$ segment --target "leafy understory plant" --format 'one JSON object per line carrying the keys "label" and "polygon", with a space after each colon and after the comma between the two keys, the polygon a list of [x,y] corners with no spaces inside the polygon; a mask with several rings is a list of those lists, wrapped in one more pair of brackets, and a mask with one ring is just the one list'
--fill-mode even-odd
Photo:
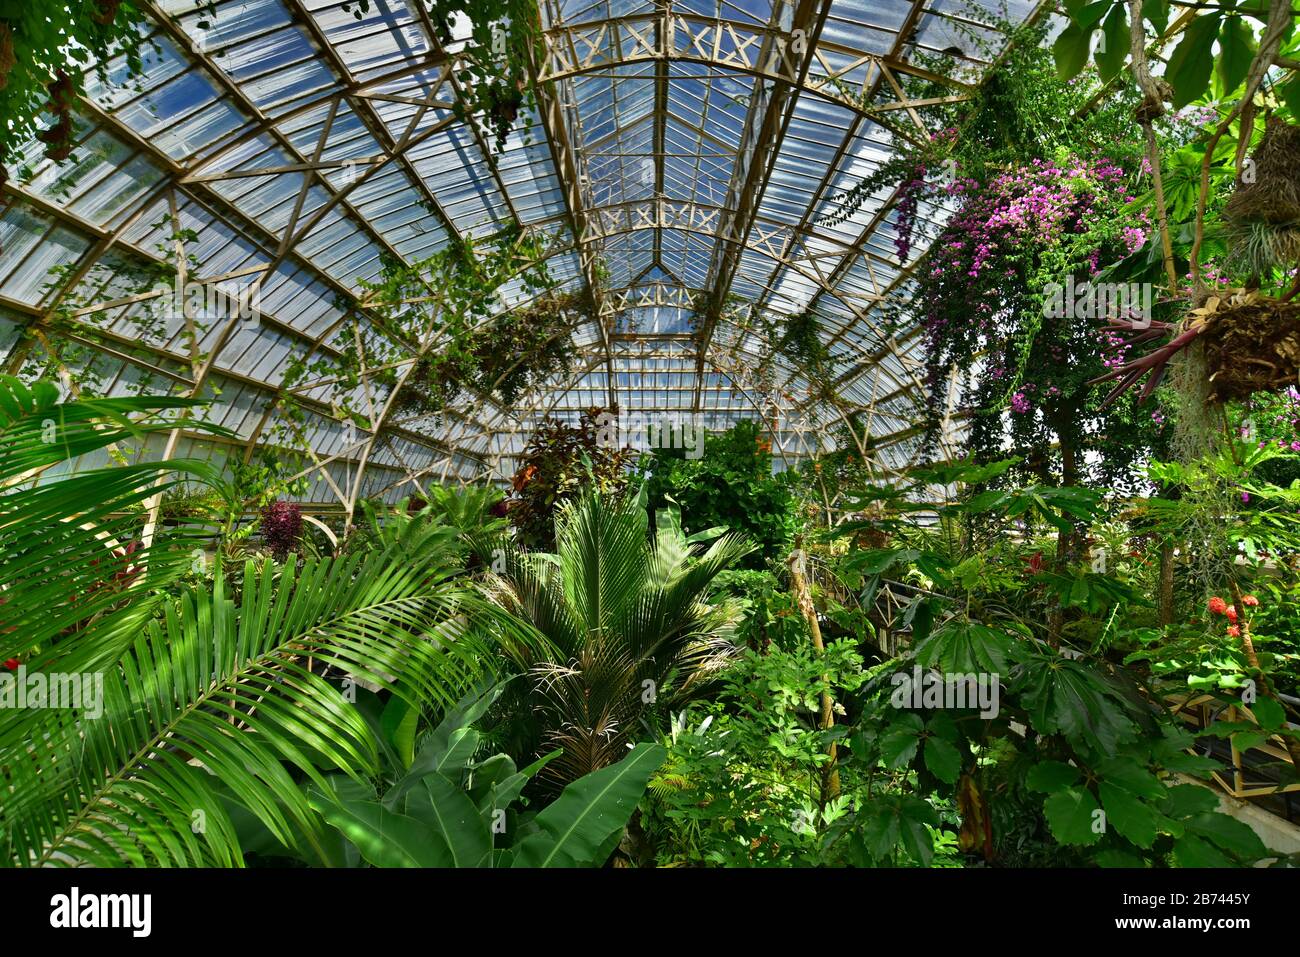
{"label": "leafy understory plant", "polygon": [[877,805],[861,776],[843,774],[841,794],[821,801],[821,773],[830,759],[827,745],[846,736],[847,727],[820,728],[820,696],[826,691],[838,700],[852,693],[865,679],[863,661],[850,640],[833,642],[819,655],[807,639],[789,650],[772,645],[764,654],[749,649],[723,672],[721,690],[713,702],[696,704],[676,715],[670,733],[663,739],[669,754],[663,767],[654,775],[643,811],[652,827],[670,837],[657,851],[662,866],[809,866],[843,862],[847,843],[836,845],[849,822],[873,818]]}
{"label": "leafy understory plant", "polygon": [[[1035,524],[1047,525],[1058,537],[1089,535],[1106,513],[1100,494],[1087,489],[1045,486],[975,489],[1007,473],[1008,461],[981,466],[960,462],[917,472],[917,485],[902,491],[870,490],[863,500],[888,504],[888,512],[865,523],[886,528],[898,539],[891,547],[853,550],[842,563],[870,596],[890,582],[923,580],[926,584],[905,615],[911,644],[902,657],[881,667],[865,688],[864,716],[847,741],[851,761],[893,774],[905,797],[954,800],[961,815],[960,848],[991,863],[1029,843],[1052,844],[1058,857],[1105,866],[1220,866],[1249,864],[1270,855],[1250,827],[1218,811],[1214,794],[1179,777],[1208,778],[1218,765],[1191,752],[1195,737],[1162,714],[1158,697],[1105,657],[1104,633],[1090,643],[1023,611],[1029,599],[1072,614],[1118,617],[1142,601],[1120,571],[1083,554],[1043,564],[1040,551],[1022,567]],[[933,678],[976,678],[992,693],[953,699],[893,696],[900,675]],[[982,527],[1004,532],[1020,523],[1026,543],[1003,551],[981,549]],[[899,812],[920,839],[925,811],[911,800]],[[930,511],[939,521],[925,528],[909,528],[903,516]],[[925,502],[925,491],[935,487],[956,490],[947,503]],[[1243,733],[1240,727],[1224,726],[1222,734]]]}
{"label": "leafy understory plant", "polygon": [[[999,627],[950,622],[932,631],[909,658],[922,668],[943,675],[988,675],[1000,686],[993,714],[980,714],[977,707],[876,707],[851,742],[855,759],[879,760],[887,770],[915,772],[937,794],[954,798],[963,811],[963,849],[993,857],[996,847],[989,816],[1009,786],[1035,794],[1050,836],[1099,866],[1241,866],[1270,856],[1250,827],[1219,811],[1216,794],[1185,779],[1209,777],[1215,763],[1191,752],[1195,736],[1162,717],[1102,661],[1073,650],[1068,658],[1042,643]],[[1239,725],[1223,725],[1222,734],[1240,731]],[[905,660],[894,667],[904,671],[911,662]]]}
{"label": "leafy understory plant", "polygon": [[500,696],[502,684],[473,691],[448,711],[440,724],[416,738],[413,734],[417,716],[401,698],[392,698],[375,725],[387,734],[380,747],[386,765],[378,785],[335,774],[306,788],[309,804],[342,843],[341,860],[381,867],[586,867],[601,865],[615,849],[653,771],[663,762],[664,748],[644,742],[631,747],[620,761],[570,783],[553,801],[536,811],[518,808],[524,786],[559,752],[553,752],[521,770],[505,753],[479,757],[484,736],[472,726]]}

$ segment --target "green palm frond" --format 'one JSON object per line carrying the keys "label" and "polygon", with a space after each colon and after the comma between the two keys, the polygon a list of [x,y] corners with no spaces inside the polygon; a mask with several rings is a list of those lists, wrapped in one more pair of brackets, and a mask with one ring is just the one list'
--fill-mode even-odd
{"label": "green palm frond", "polygon": [[134,465],[88,472],[0,498],[0,658],[23,657],[35,668],[55,663],[65,670],[84,670],[113,662],[157,609],[156,587],[189,568],[205,538],[199,528],[171,534],[144,548],[137,542],[143,522],[142,505],[152,496],[179,484],[178,474],[217,479],[205,463],[181,461],[160,465]]}
{"label": "green palm frond", "polygon": [[[74,469],[77,459],[126,440],[136,441],[176,427],[166,413],[195,406],[194,400],[144,396],[60,402],[57,388],[41,381],[29,387],[11,377],[0,376],[0,659],[19,658],[32,668],[44,668],[56,661],[64,671],[90,670],[115,662],[157,609],[157,587],[191,567],[203,538],[198,529],[172,532],[144,546],[137,540],[143,527],[146,501],[187,481],[221,487],[220,475],[207,463],[183,460],[166,463],[139,463],[108,468]],[[228,435],[223,429],[192,423],[187,426]]]}
{"label": "green palm frond", "polygon": [[52,383],[41,381],[28,386],[15,377],[0,375],[0,487],[9,487],[41,470],[128,439],[139,439],[150,433],[171,429],[175,425],[157,414],[165,411],[187,409],[203,404],[201,400],[153,396],[137,396],[60,402],[59,391]]}
{"label": "green palm frond", "polygon": [[427,491],[428,507],[442,522],[464,534],[484,531],[493,532],[503,531],[509,524],[504,518],[491,516],[489,509],[500,501],[504,494],[493,486],[473,486],[458,490],[442,486],[430,486]]}
{"label": "green palm frond", "polygon": [[494,668],[487,629],[527,643],[528,631],[451,579],[437,566],[412,564],[404,547],[368,555],[306,562],[300,571],[267,564],[259,577],[249,564],[238,604],[229,597],[219,576],[211,591],[188,590],[160,621],[151,623],[118,665],[103,673],[103,714],[98,717],[51,709],[29,712],[20,728],[9,727],[0,743],[0,815],[12,864],[240,865],[241,850],[218,790],[234,794],[285,846],[313,836],[317,821],[291,771],[324,786],[323,772],[337,769],[359,778],[375,773],[378,760],[374,735],[346,694],[347,681],[370,682],[407,697],[416,705],[451,703]]}
{"label": "green palm frond", "polygon": [[197,481],[222,488],[219,472],[202,462],[139,463],[100,469],[77,468],[84,456],[176,427],[169,415],[197,404],[188,400],[148,397],[61,402],[54,386],[0,378],[0,655],[21,658],[19,674],[0,673],[0,858],[14,865],[240,865],[244,859],[230,810],[250,812],[282,845],[311,845],[312,859],[332,859],[300,784],[336,771],[360,779],[374,772],[378,761],[375,733],[350,699],[355,683],[389,689],[417,707],[449,704],[495,668],[494,641],[526,656],[536,635],[457,579],[457,533],[424,517],[386,526],[379,547],[337,559],[309,560],[300,568],[248,564],[233,595],[219,572],[210,588],[181,588],[176,581],[208,538],[203,529],[161,529],[146,548],[139,543],[150,501],[178,484]]}
{"label": "green palm frond", "polygon": [[566,503],[560,508],[556,523],[556,552],[559,557],[560,578],[567,604],[579,617],[588,634],[600,634],[613,628],[629,614],[630,608],[641,596],[650,562],[650,551],[647,545],[646,512],[623,497],[609,499],[592,495],[586,495]]}

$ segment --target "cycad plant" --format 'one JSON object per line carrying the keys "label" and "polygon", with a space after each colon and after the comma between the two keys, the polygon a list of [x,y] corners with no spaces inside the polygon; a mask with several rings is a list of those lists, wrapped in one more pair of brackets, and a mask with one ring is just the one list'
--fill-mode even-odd
{"label": "cycad plant", "polygon": [[495,669],[487,634],[527,642],[528,630],[455,580],[454,531],[429,523],[407,527],[390,544],[374,551],[295,565],[246,565],[242,582],[227,581],[219,570],[211,584],[185,589],[174,583],[175,570],[191,560],[191,542],[166,531],[113,564],[142,523],[144,502],[183,475],[213,478],[198,462],[141,465],[79,473],[26,488],[35,474],[122,439],[169,427],[157,412],[186,402],[141,398],[60,403],[55,389],[3,380],[0,398],[0,478],[7,485],[0,501],[0,649],[20,660],[18,675],[0,671],[0,857],[13,865],[241,865],[244,855],[224,797],[232,796],[285,845],[320,850],[322,834],[301,785],[335,770],[359,780],[375,775],[379,761],[375,735],[352,702],[356,683],[389,690],[418,708],[451,703]]}
{"label": "cycad plant", "polygon": [[736,605],[708,601],[712,580],[743,557],[752,547],[736,535],[715,529],[689,537],[683,533],[675,510],[661,510],[652,542],[643,497],[622,495],[610,498],[590,491],[560,508],[556,521],[556,553],[533,553],[504,548],[504,573],[496,579],[496,596],[503,606],[546,637],[554,652],[543,657],[518,657],[531,682],[529,698],[543,750],[562,749],[564,754],[547,766],[542,774],[554,784],[564,784],[620,760],[637,737],[656,733],[664,715],[699,691],[736,649],[732,639],[739,614]]}
{"label": "cycad plant", "polygon": [[440,486],[430,486],[427,491],[427,502],[418,508],[409,500],[405,500],[395,509],[380,509],[366,500],[361,503],[365,518],[362,535],[351,538],[350,545],[364,549],[388,546],[397,541],[409,528],[423,526],[435,522],[455,532],[469,560],[469,567],[491,563],[500,538],[510,527],[507,519],[493,514],[492,509],[502,501],[502,493],[497,489],[485,486],[473,486],[456,490]]}
{"label": "cycad plant", "polygon": [[473,486],[457,490],[435,485],[427,489],[425,501],[405,499],[394,509],[381,508],[368,501],[360,502],[365,518],[363,527],[367,541],[388,545],[409,526],[425,522],[430,518],[466,537],[497,537],[507,529],[508,523],[504,518],[492,514],[491,510],[503,497],[499,490],[485,486]]}

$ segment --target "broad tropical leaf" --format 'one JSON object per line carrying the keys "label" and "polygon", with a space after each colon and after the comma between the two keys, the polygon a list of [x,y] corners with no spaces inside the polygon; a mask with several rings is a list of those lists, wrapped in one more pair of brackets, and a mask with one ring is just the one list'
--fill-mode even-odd
{"label": "broad tropical leaf", "polygon": [[516,848],[513,867],[570,867],[598,861],[599,852],[607,846],[612,835],[622,830],[645,791],[650,776],[663,762],[667,750],[662,745],[643,743],[637,745],[621,762],[592,773],[568,785],[556,800],[537,815],[534,822],[541,831],[524,839]]}

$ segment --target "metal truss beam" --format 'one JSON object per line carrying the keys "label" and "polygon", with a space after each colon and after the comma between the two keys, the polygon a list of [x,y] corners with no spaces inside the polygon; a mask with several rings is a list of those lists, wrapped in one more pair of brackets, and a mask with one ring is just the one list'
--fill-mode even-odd
{"label": "metal truss beam", "polygon": [[[188,369],[190,356],[140,339],[134,339],[105,330],[88,330],[86,335],[63,334],[70,340],[180,384],[192,390],[194,379],[177,369]],[[392,434],[439,452],[452,452],[476,459],[481,458],[481,453],[448,444],[420,432],[394,428]],[[264,381],[228,368],[214,367],[213,374],[224,380],[267,393],[269,401],[279,390]],[[298,401],[307,411],[324,419],[345,425],[352,421],[336,414],[326,402],[302,395]],[[0,307],[35,318],[44,314],[43,310],[0,295]],[[155,363],[133,352],[155,358]],[[482,425],[465,419],[466,424]],[[169,363],[171,368],[156,362]]]}
{"label": "metal truss beam", "polygon": [[[788,129],[800,91],[813,63],[823,26],[829,15],[832,0],[797,0],[786,35],[769,36],[757,55],[772,64],[780,63],[784,70],[764,88],[760,84],[751,102],[732,181],[728,191],[726,219],[717,232],[710,275],[710,294],[699,330],[700,343],[694,406],[699,407],[704,368],[703,364],[737,269],[754,223],[773,167]],[[787,8],[780,4],[773,9],[773,27]]]}
{"label": "metal truss beam", "polygon": [[[589,234],[588,220],[589,190],[588,181],[569,137],[569,119],[567,114],[573,110],[572,102],[565,104],[561,95],[562,89],[554,77],[547,75],[547,61],[544,57],[539,63],[535,58],[530,67],[538,112],[554,167],[558,175],[570,225],[575,238],[580,266],[588,290],[598,308],[597,327],[606,354],[608,382],[608,407],[617,407],[612,358],[609,347],[609,330],[600,314],[602,299],[600,271],[600,246]],[[555,17],[554,0],[542,0],[549,16]]]}
{"label": "metal truss beam", "polygon": [[917,106],[906,98],[875,105],[865,93],[884,74],[916,76],[966,93],[970,86],[890,56],[865,53],[834,43],[818,42],[802,70],[799,58],[787,55],[794,45],[796,30],[810,26],[810,21],[797,15],[793,24],[785,29],[777,22],[762,24],[675,11],[671,4],[663,3],[652,13],[568,23],[559,21],[545,30],[543,38],[546,54],[540,80],[553,81],[644,63],[693,63],[754,76],[769,82],[793,84],[855,112],[876,116]]}
{"label": "metal truss beam", "polygon": [[[786,253],[793,252],[798,234],[811,229],[815,210],[820,209],[820,200],[839,172],[844,158],[866,117],[857,116],[850,124],[796,229],[792,233]],[[890,60],[896,60],[901,57],[923,13],[926,0],[913,0],[890,52]],[[864,261],[868,258],[865,243],[876,231],[896,202],[901,190],[901,183],[891,194],[859,235],[854,245],[861,250]],[[765,285],[765,291],[758,303],[765,304],[776,288],[784,266],[779,261]],[[849,256],[839,264],[832,275],[830,285],[836,286],[858,258]],[[882,292],[882,299],[892,294],[914,267],[903,264],[903,270]],[[863,94],[867,103],[875,98],[886,79],[883,70]],[[897,355],[901,364],[907,365],[907,357],[891,337],[890,347],[873,357],[877,362],[892,351]],[[851,323],[847,323],[828,340],[827,347],[832,349],[842,339]],[[910,114],[921,135],[929,135],[913,109]],[[813,309],[825,290],[818,290],[806,308]],[[861,362],[854,367],[854,375],[860,375],[869,366]],[[847,373],[836,380],[835,387],[849,379]],[[868,264],[869,274],[875,286],[876,279]],[[912,387],[919,389],[920,385],[913,376]],[[892,75],[888,80],[897,87]]]}
{"label": "metal truss beam", "polygon": [[[306,164],[318,163],[328,137],[330,123],[327,118],[315,156],[309,159],[299,153],[278,129],[284,118],[272,121],[257,110],[202,51],[194,48],[184,30],[150,3],[151,12],[169,34],[214,74],[257,122],[253,130],[247,130],[204,159],[183,167],[91,101],[83,102],[88,111],[119,136],[138,147],[167,172],[172,183],[180,183],[202,203],[218,209],[232,226],[244,224],[245,232],[253,234],[255,245],[263,245],[266,239],[274,250],[271,261],[263,267],[262,279],[268,278],[283,260],[292,259],[350,300],[357,302],[357,293],[334,279],[297,252],[298,241],[310,234],[333,206],[340,205],[386,252],[403,262],[403,258],[346,200],[346,196],[391,162],[404,163],[406,151],[450,126],[455,120],[446,117],[415,133],[423,113],[418,111],[400,142],[389,139],[387,154],[342,188],[334,188],[322,177],[306,176],[297,200],[299,210],[312,179],[317,177],[329,194],[329,200],[315,210],[305,224],[298,225],[296,214],[284,236],[278,236],[244,215],[203,182],[191,179],[254,135],[270,134],[290,156]],[[191,391],[197,394],[202,388],[206,375],[232,337],[238,322],[232,318],[224,327]],[[437,105],[445,108],[451,105],[437,101],[438,88],[450,77],[451,62],[440,56],[437,83],[418,104],[423,111]],[[281,395],[277,393],[250,440],[246,454],[250,454]],[[333,99],[325,98],[313,107],[335,113],[343,94],[336,93]],[[343,84],[354,95],[363,95],[367,86],[392,80],[375,80],[365,85]],[[407,171],[415,186],[424,187],[423,180]],[[366,315],[378,329],[385,326],[367,311]],[[454,227],[444,213],[444,225],[454,233]],[[381,429],[377,429],[371,439],[378,440]],[[337,323],[326,334],[332,334]]]}
{"label": "metal truss beam", "polygon": [[[905,62],[903,50],[921,14],[923,0],[915,0],[888,54],[866,54],[821,38],[832,0],[780,0],[768,23],[675,10],[671,0],[655,0],[647,13],[562,23],[559,0],[543,0],[542,49],[531,69],[541,125],[564,200],[564,215],[525,225],[549,237],[548,257],[572,251],[597,304],[595,343],[585,325],[577,331],[584,368],[564,382],[543,383],[512,409],[479,390],[446,415],[458,423],[446,443],[430,439],[398,417],[393,402],[419,356],[442,346],[429,330],[399,329],[301,250],[331,213],[383,253],[404,261],[385,231],[348,198],[380,173],[395,169],[451,237],[460,233],[432,181],[427,183],[412,160],[416,147],[460,122],[451,111],[468,93],[462,53],[447,53],[421,0],[407,0],[410,46],[419,47],[421,29],[430,48],[384,74],[359,81],[305,0],[283,0],[291,22],[310,39],[336,80],[281,112],[265,111],[158,0],[139,0],[161,34],[178,43],[194,72],[201,71],[248,122],[186,158],[176,159],[130,128],[115,105],[111,112],[87,102],[90,119],[163,170],[163,181],[116,216],[112,228],[74,223],[93,242],[40,307],[0,300],[39,326],[113,247],[157,263],[166,260],[121,240],[126,231],[165,196],[178,223],[177,189],[249,245],[251,266],[198,282],[258,276],[269,280],[286,261],[345,300],[344,313],[316,337],[264,314],[267,326],[305,346],[307,356],[341,357],[332,342],[349,321],[363,320],[401,349],[398,362],[361,358],[361,383],[371,428],[356,459],[356,482],[346,494],[330,481],[350,517],[370,458],[385,444],[402,460],[391,438],[415,442],[441,457],[429,468],[381,465],[422,491],[418,475],[442,467],[444,479],[459,457],[485,464],[489,455],[464,448],[510,422],[509,440],[548,401],[551,409],[603,364],[608,405],[617,405],[619,377],[640,372],[615,366],[647,361],[645,374],[663,371],[694,378],[691,411],[725,415],[745,411],[740,395],[761,415],[784,402],[797,418],[817,404],[817,394],[795,404],[792,394],[807,372],[777,359],[784,382],[770,393],[749,374],[757,360],[749,327],[722,309],[747,251],[775,263],[756,308],[780,309],[782,276],[812,287],[812,304],[829,294],[852,315],[830,337],[836,346],[853,326],[866,326],[889,345],[881,352],[852,338],[844,350],[862,357],[833,382],[838,387],[897,351],[909,380],[860,408],[828,399],[836,415],[874,410],[921,388],[900,349],[916,331],[894,340],[874,325],[874,308],[897,290],[907,275],[882,283],[871,266],[898,266],[868,250],[865,243],[885,218],[888,202],[852,244],[818,232],[812,218],[862,124],[877,123],[905,140],[925,135],[917,109],[965,98],[971,87]],[[725,76],[752,77],[754,91],[728,193],[723,205],[672,201],[665,196],[669,120],[698,134],[701,147],[731,156],[736,146],[670,114],[670,82],[702,66]],[[652,197],[596,206],[584,168],[594,145],[584,141],[573,92],[579,77],[630,75],[653,82],[653,108],[640,119],[653,167]],[[238,326],[231,316],[206,355],[134,341],[88,325],[69,338],[167,378],[196,395],[213,374],[267,393],[260,421],[242,448],[250,457],[281,400],[299,401],[312,413],[351,426],[351,420],[312,395],[331,383],[329,375],[284,390],[236,373],[221,359]],[[760,215],[762,200],[801,95],[848,112],[850,125],[808,208],[795,225]],[[706,291],[647,277],[655,266],[671,277],[663,251],[666,230],[706,237],[714,245]],[[290,215],[282,232],[223,196],[221,185],[258,177],[299,177],[276,211]],[[624,289],[604,289],[602,254],[614,236],[653,230],[651,263]],[[703,298],[711,306],[696,334],[617,332],[620,317],[638,308],[694,309]],[[524,226],[485,135],[473,117],[464,121],[484,160],[490,206]],[[331,130],[345,109],[356,117],[374,142],[356,159],[330,159]],[[907,75],[944,84],[954,95],[911,100],[899,81]],[[866,265],[870,294],[841,288],[846,272],[859,262]],[[134,306],[148,295],[79,308],[85,315]],[[381,399],[375,388],[378,373],[397,373],[397,386]],[[382,103],[401,104],[402,131],[379,110]],[[69,214],[26,194],[23,199],[67,223]],[[346,165],[358,173],[341,186],[330,174]],[[884,366],[874,385],[889,390],[896,374]],[[177,268],[185,275],[184,241],[174,240]],[[314,144],[301,145],[303,124],[319,132]],[[255,39],[285,28],[281,22],[264,27]],[[631,154],[612,153],[626,173]],[[701,408],[706,394],[727,407]],[[881,438],[893,443],[909,437],[901,430]],[[796,438],[815,435],[816,419],[809,424]],[[648,365],[667,356],[667,369]]]}

